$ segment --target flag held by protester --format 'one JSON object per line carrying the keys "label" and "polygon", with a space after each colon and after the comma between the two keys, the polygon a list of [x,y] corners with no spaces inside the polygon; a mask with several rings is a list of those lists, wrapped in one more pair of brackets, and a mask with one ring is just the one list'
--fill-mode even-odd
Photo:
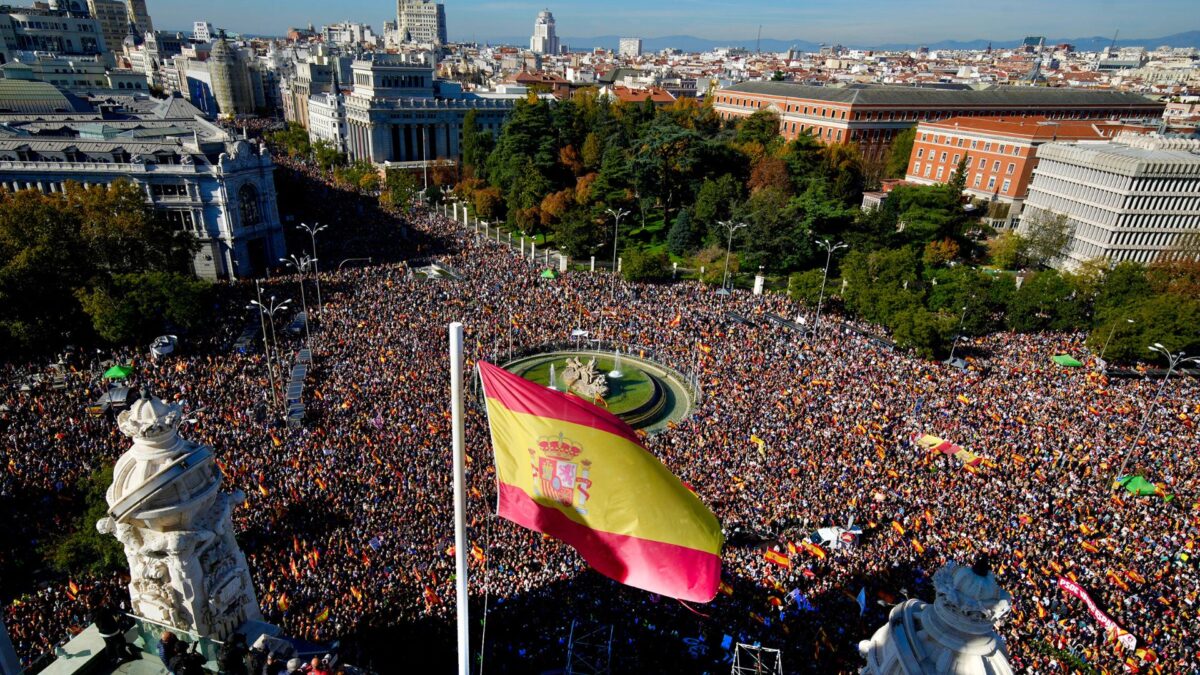
{"label": "flag held by protester", "polygon": [[642,445],[636,433],[617,417],[578,397],[547,389],[481,360],[478,366],[485,394],[498,480],[499,515],[529,529],[553,536],[571,545],[601,574],[628,585],[682,600],[708,602],[716,595],[720,580],[721,526],[708,507]]}

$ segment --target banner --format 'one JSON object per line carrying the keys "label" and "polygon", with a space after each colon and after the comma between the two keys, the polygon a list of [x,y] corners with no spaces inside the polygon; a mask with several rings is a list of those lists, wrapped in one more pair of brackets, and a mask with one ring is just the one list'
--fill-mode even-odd
{"label": "banner", "polygon": [[954,456],[966,467],[977,467],[983,460],[977,455],[941,438],[927,434],[913,434],[912,440],[920,447],[929,451],[935,451]]}
{"label": "banner", "polygon": [[1136,649],[1137,641],[1136,637],[1124,630],[1110,617],[1097,606],[1086,590],[1076,583],[1064,577],[1059,577],[1057,581],[1059,587],[1071,595],[1083,601],[1092,617],[1110,633],[1114,632],[1118,641],[1128,650]]}

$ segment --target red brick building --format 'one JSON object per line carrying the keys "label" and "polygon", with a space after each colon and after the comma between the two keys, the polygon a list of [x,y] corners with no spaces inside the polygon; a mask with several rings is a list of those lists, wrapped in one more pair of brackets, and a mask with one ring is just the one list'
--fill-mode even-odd
{"label": "red brick building", "polygon": [[1054,141],[1105,141],[1128,127],[1118,122],[1083,120],[1053,120],[1040,116],[988,118],[958,117],[936,122],[923,122],[918,125],[906,175],[906,181],[921,184],[944,183],[950,181],[963,157],[967,159],[966,193],[979,198],[1013,203],[1024,200],[1037,163],[1036,152],[1038,145]]}
{"label": "red brick building", "polygon": [[746,117],[759,110],[770,109],[780,116],[782,136],[790,139],[807,132],[827,143],[858,143],[865,157],[881,157],[897,134],[922,122],[944,120],[956,117],[1040,117],[1052,120],[1100,120],[1160,117],[1165,105],[1132,93],[1100,90],[1036,87],[997,86],[980,89],[857,84],[840,87],[825,87],[783,82],[754,81],[739,84],[714,92],[713,107],[724,120]]}

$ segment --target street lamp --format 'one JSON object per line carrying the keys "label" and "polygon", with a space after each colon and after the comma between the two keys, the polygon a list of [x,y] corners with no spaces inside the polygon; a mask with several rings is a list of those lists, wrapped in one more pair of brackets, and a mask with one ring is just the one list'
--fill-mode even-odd
{"label": "street lamp", "polygon": [[818,332],[824,292],[833,252],[845,248],[849,246],[841,241],[836,244],[832,244],[828,238],[815,242],[827,251],[827,262],[824,271],[819,297],[818,305],[813,330],[814,338]]}
{"label": "street lamp", "polygon": [[[1099,357],[1100,361],[1104,363],[1104,355],[1115,334],[1115,333],[1120,326],[1120,322],[1117,322],[1114,326],[1105,342]],[[1133,319],[1127,319],[1124,321],[1129,324],[1135,323]]]}
{"label": "street lamp", "polygon": [[965,317],[967,310],[967,306],[964,305],[962,309],[962,315],[960,319],[960,323],[952,344],[952,348],[947,363],[953,367],[953,363],[954,353],[956,349],[957,343],[961,335],[962,330],[965,323]]}
{"label": "street lamp", "polygon": [[729,221],[718,221],[718,224],[725,228],[728,232],[728,242],[725,262],[725,266],[722,283],[722,290],[726,290],[726,286],[729,275],[729,268],[730,256],[732,245],[732,240],[734,232],[748,226],[746,223],[735,223],[731,220]]}
{"label": "street lamp", "polygon": [[609,208],[605,211],[614,217],[614,232],[613,255],[612,271],[616,275],[617,269],[618,238],[619,232],[619,224],[620,220],[623,216],[628,215],[630,211],[623,209],[616,209]]}
{"label": "street lamp", "polygon": [[[251,301],[247,308],[260,310],[260,319],[263,325],[263,339],[268,361],[268,368],[271,381],[273,397],[278,407],[279,400],[275,390],[276,386],[272,353],[273,348],[277,355],[278,349],[274,326],[274,317],[276,313],[285,310],[291,300],[287,300],[277,303],[275,296],[271,296],[266,304],[261,302],[261,291],[256,281],[256,292],[259,298]],[[266,327],[268,316],[271,330],[271,343],[268,343]]]}
{"label": "street lamp", "polygon": [[321,312],[323,305],[321,295],[319,273],[319,268],[317,265],[317,256],[315,238],[317,233],[328,229],[328,225],[319,225],[315,223],[311,226],[303,223],[296,228],[309,232],[312,244],[312,256],[314,267],[314,276],[316,280],[317,300],[317,314]]}
{"label": "street lamp", "polygon": [[1191,357],[1185,358],[1184,352],[1172,353],[1160,343],[1155,343],[1147,348],[1166,357],[1169,367],[1162,381],[1144,415],[1136,437],[1126,454],[1121,466],[1113,482],[1114,492],[1119,485],[1118,480],[1124,475],[1129,462],[1141,439],[1146,429],[1150,416],[1157,404],[1173,370],[1181,363],[1191,363],[1200,364],[1200,357]]}
{"label": "street lamp", "polygon": [[299,282],[302,299],[302,308],[305,318],[305,329],[306,343],[311,343],[311,338],[309,324],[310,317],[307,309],[306,300],[306,295],[304,285],[304,276],[309,266],[316,264],[316,259],[306,255],[301,258],[299,258],[294,254],[286,258],[280,258],[280,262],[284,262],[286,266],[294,268],[299,273]]}

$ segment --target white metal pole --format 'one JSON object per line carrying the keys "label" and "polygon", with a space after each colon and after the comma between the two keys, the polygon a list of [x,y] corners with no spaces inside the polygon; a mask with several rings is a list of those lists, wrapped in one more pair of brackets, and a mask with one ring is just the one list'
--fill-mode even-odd
{"label": "white metal pole", "polygon": [[463,323],[454,322],[449,325],[452,427],[454,507],[458,648],[458,675],[470,675],[469,617],[467,576],[465,516],[464,426],[463,393]]}

